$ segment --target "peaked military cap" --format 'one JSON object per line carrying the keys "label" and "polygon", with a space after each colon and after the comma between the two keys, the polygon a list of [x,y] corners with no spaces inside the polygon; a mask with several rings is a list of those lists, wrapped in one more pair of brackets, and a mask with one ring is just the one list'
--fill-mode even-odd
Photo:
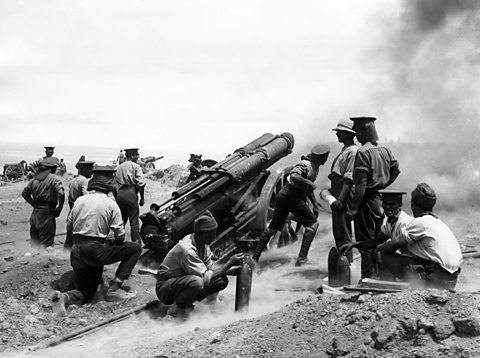
{"label": "peaked military cap", "polygon": [[350,117],[350,119],[356,123],[359,122],[372,122],[376,120],[376,118],[374,117],[370,117],[363,116],[359,117]]}
{"label": "peaked military cap", "polygon": [[377,191],[381,194],[382,198],[389,197],[393,197],[402,198],[402,196],[406,194],[406,192],[393,189],[384,189]]}
{"label": "peaked military cap", "polygon": [[44,146],[45,150],[53,150],[56,148],[52,146],[45,146],[45,148]]}
{"label": "peaked military cap", "polygon": [[102,172],[107,174],[110,173],[112,174],[116,172],[116,167],[107,165],[96,165],[98,164],[94,165],[93,172]]}
{"label": "peaked military cap", "polygon": [[128,149],[124,149],[126,155],[134,155],[138,154],[138,152],[139,148],[130,148]]}
{"label": "peaked military cap", "polygon": [[40,165],[47,168],[50,167],[54,167],[58,165],[59,163],[59,162],[58,158],[54,157],[50,157],[43,159],[40,163]]}
{"label": "peaked military cap", "polygon": [[85,167],[92,166],[96,163],[93,161],[88,161],[84,160],[86,161],[81,161],[77,162],[76,166],[80,166]]}
{"label": "peaked military cap", "polygon": [[330,152],[330,148],[328,145],[324,144],[314,146],[311,150],[311,154],[315,156],[321,156],[329,153]]}

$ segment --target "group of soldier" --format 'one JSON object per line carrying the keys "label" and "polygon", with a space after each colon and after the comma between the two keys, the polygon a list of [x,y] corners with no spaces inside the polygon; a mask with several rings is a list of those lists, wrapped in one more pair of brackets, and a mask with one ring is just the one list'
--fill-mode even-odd
{"label": "group of soldier", "polygon": [[[432,212],[437,199],[434,190],[426,183],[419,183],[411,194],[412,217],[401,210],[404,191],[388,189],[400,174],[399,165],[391,150],[379,144],[374,117],[355,117],[348,119],[340,120],[335,129],[338,141],[344,145],[339,154],[334,158],[329,176],[331,184],[330,189],[321,191],[321,197],[330,204],[332,215],[332,228],[336,246],[341,254],[345,254],[349,262],[353,261],[352,248],[357,247],[361,256],[361,278],[379,278],[385,280],[399,280],[411,282],[415,286],[454,289],[458,278],[462,256],[460,246],[452,231]],[[286,184],[278,194],[272,219],[267,230],[262,234],[252,250],[253,260],[258,261],[262,252],[267,246],[272,237],[280,233],[290,215],[305,228],[296,264],[300,266],[307,262],[308,252],[318,227],[319,203],[313,194],[320,165],[325,163],[329,155],[330,148],[324,144],[316,146],[290,171]],[[361,145],[355,145],[354,136]]]}
{"label": "group of soldier", "polygon": [[[399,166],[390,149],[378,144],[374,117],[357,117],[340,121],[333,130],[343,147],[332,163],[329,177],[331,184],[329,190],[322,190],[320,198],[328,202],[331,206],[333,235],[339,252],[346,255],[349,262],[353,261],[352,248],[357,248],[361,255],[361,277],[413,281],[426,287],[455,288],[462,258],[458,242],[448,227],[432,212],[437,198],[432,188],[426,183],[419,184],[412,192],[411,203],[413,218],[401,210],[404,191],[387,189],[400,174]],[[123,284],[130,276],[142,252],[139,225],[139,207],[144,205],[144,183],[141,168],[137,163],[139,157],[138,148],[125,149],[125,160],[116,167],[95,165],[83,157],[77,163],[78,174],[69,185],[66,249],[70,250],[71,263],[79,284],[68,292],[55,291],[53,298],[55,311],[64,316],[68,304],[86,302],[94,296],[101,282],[104,265],[120,262],[104,298],[110,301],[124,300],[136,296]],[[195,219],[193,233],[180,240],[168,253],[157,271],[156,293],[161,302],[171,306],[173,314],[184,315],[193,308],[193,303],[204,299],[215,300],[216,294],[228,285],[227,274],[235,275],[247,256],[237,253],[224,264],[214,263],[209,246],[215,237],[218,225],[214,217],[207,211]],[[277,196],[272,219],[266,231],[261,234],[251,250],[252,262],[257,262],[270,240],[282,231],[287,220],[293,219],[305,229],[295,266],[307,264],[309,250],[317,232],[320,203],[314,193],[319,167],[326,163],[330,153],[328,144],[314,146],[288,174],[286,183]],[[61,180],[54,174],[58,164],[58,158],[48,155],[41,162],[34,177],[21,194],[33,208],[30,220],[31,243],[51,248],[55,235],[55,219],[62,211],[65,195]],[[125,224],[130,221],[131,242],[125,241]],[[355,144],[354,136],[361,145]]]}

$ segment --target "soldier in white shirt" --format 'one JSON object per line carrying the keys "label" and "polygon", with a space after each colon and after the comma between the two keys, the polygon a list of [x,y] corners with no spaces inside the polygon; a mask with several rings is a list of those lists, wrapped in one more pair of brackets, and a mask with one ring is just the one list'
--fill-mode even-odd
{"label": "soldier in white shirt", "polygon": [[[369,250],[374,249],[383,243],[389,240],[395,240],[401,235],[402,231],[414,218],[402,210],[403,200],[403,196],[406,192],[390,189],[379,190],[382,201],[382,207],[385,213],[385,217],[379,232],[374,240],[362,241],[343,245],[339,248],[341,253],[347,253],[354,247],[360,250]],[[376,261],[376,275],[383,279],[393,279],[389,273],[380,265]],[[402,253],[406,253],[407,247],[403,247]]]}
{"label": "soldier in white shirt", "polygon": [[[432,211],[436,201],[436,195],[433,189],[426,183],[420,183],[411,193],[411,207],[414,218],[401,232],[397,239],[386,242],[376,247],[379,252],[377,256],[381,264],[389,270],[398,279],[411,281],[415,285],[437,288],[454,289],[460,272],[460,266],[463,260],[459,243],[450,229]],[[394,251],[407,247],[407,254],[399,254]]]}

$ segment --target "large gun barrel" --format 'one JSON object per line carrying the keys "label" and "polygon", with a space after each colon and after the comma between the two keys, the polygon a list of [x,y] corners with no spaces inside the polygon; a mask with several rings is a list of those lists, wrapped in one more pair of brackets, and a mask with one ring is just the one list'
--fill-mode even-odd
{"label": "large gun barrel", "polygon": [[267,133],[238,149],[221,161],[209,168],[202,169],[201,174],[197,179],[185,185],[172,193],[172,197],[160,205],[156,215],[143,214],[141,217],[142,221],[142,237],[146,236],[145,232],[150,233],[150,237],[154,237],[151,232],[151,227],[147,230],[143,230],[146,225],[155,226],[159,230],[152,230],[156,233],[168,239],[172,245],[188,234],[192,232],[194,219],[203,212],[207,210],[211,211],[219,223],[219,229],[217,233],[220,237],[225,230],[231,231],[233,226],[237,231],[239,222],[245,227],[255,216],[256,200],[270,172],[265,170],[293,151],[294,139],[290,133],[285,133],[278,135]]}

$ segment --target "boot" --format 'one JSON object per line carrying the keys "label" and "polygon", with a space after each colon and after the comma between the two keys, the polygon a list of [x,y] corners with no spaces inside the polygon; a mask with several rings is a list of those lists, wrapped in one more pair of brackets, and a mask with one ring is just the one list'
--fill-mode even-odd
{"label": "boot", "polygon": [[316,230],[314,230],[310,227],[306,227],[305,230],[303,237],[301,246],[298,257],[296,261],[295,266],[301,266],[306,263],[307,263],[308,259],[307,257],[312,242],[315,236]]}
{"label": "boot", "polygon": [[114,302],[127,300],[135,297],[136,296],[136,292],[128,292],[124,291],[121,287],[122,283],[117,281],[112,281],[109,288],[108,289],[105,296],[105,300],[109,302]]}
{"label": "boot", "polygon": [[265,232],[260,235],[259,239],[254,245],[252,249],[252,259],[256,262],[258,262],[262,252],[267,246],[270,239],[268,232]]}

